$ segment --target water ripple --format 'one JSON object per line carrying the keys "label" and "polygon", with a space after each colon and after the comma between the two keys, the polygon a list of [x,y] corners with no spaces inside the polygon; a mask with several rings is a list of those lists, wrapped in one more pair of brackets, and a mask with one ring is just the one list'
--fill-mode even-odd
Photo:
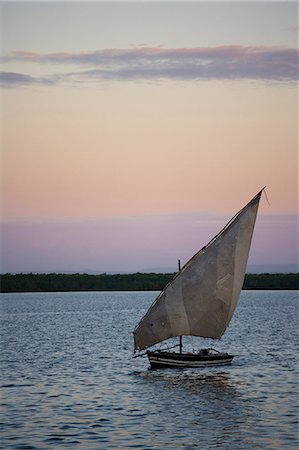
{"label": "water ripple", "polygon": [[[0,329],[2,346],[0,383],[1,387],[2,438],[0,447],[6,450],[29,449],[97,449],[192,450],[196,449],[279,450],[293,450],[298,447],[297,434],[298,429],[296,347],[297,326],[296,319],[298,300],[295,292],[252,292],[242,292],[242,297],[231,325],[217,347],[238,354],[232,365],[222,368],[150,370],[146,359],[131,359],[132,330],[155,296],[154,292],[110,293],[5,294],[1,298],[2,325]],[[186,338],[186,346],[194,344]]]}

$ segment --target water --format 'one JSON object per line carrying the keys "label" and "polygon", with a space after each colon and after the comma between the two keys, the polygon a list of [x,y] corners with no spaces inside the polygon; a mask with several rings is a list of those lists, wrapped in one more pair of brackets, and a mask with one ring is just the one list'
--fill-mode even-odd
{"label": "water", "polygon": [[237,354],[231,366],[194,369],[168,369],[150,370],[146,358],[132,359],[132,330],[157,293],[149,292],[2,294],[1,299],[1,396],[2,430],[1,449],[146,449],[150,450],[233,449],[296,449],[298,444],[298,417],[296,410],[298,399],[298,386],[296,380],[296,312],[298,305],[298,292],[242,291],[240,302],[230,326],[216,348]]}

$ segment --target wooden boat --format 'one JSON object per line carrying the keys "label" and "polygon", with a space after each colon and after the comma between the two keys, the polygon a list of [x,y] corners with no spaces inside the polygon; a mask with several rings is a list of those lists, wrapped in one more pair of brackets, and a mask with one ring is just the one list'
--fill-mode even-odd
{"label": "wooden boat", "polygon": [[213,349],[203,349],[196,353],[187,352],[185,353],[181,353],[158,350],[154,351],[147,351],[147,355],[150,362],[152,368],[171,367],[182,367],[180,368],[191,367],[195,368],[198,367],[216,365],[230,364],[234,357],[235,356],[227,353],[218,352]]}
{"label": "wooden boat", "polygon": [[220,339],[228,326],[236,308],[244,280],[247,262],[259,204],[263,189],[254,196],[227,224],[211,241],[194,255],[164,288],[135,328],[134,333],[134,356],[142,356],[139,352],[174,337],[180,337],[179,352],[174,352],[159,350],[147,350],[143,355],[147,355],[152,367],[197,367],[210,365],[229,364],[235,356],[230,354],[213,351],[211,348],[191,353],[182,351],[182,336],[198,336],[203,338]]}

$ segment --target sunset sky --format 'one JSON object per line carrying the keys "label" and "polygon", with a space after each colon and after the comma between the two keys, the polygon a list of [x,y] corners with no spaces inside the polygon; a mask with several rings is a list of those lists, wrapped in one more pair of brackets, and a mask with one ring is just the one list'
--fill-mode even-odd
{"label": "sunset sky", "polygon": [[178,257],[184,262],[219,231],[229,218],[266,185],[268,199],[262,198],[249,264],[250,271],[295,269],[298,258],[298,48],[297,4],[293,2],[154,2],[150,3],[82,2],[1,2],[1,83],[2,115],[1,119],[2,175],[2,272],[58,271],[69,272],[118,272],[175,270]]}

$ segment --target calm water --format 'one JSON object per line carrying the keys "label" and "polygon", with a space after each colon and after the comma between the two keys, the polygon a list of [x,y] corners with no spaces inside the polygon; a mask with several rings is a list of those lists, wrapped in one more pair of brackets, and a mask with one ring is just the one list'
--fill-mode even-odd
{"label": "calm water", "polygon": [[[195,369],[168,369],[150,370],[146,358],[132,359],[132,330],[156,295],[152,292],[2,294],[1,299],[1,396],[2,430],[1,449],[132,449],[233,449],[295,449],[298,445],[298,414],[296,410],[298,402],[298,385],[296,381],[296,313],[298,306],[298,292],[243,292],[234,317],[223,338],[215,347],[238,354],[231,366]],[[188,345],[193,345],[199,341],[189,339]],[[211,345],[211,341],[204,341],[203,345]]]}

